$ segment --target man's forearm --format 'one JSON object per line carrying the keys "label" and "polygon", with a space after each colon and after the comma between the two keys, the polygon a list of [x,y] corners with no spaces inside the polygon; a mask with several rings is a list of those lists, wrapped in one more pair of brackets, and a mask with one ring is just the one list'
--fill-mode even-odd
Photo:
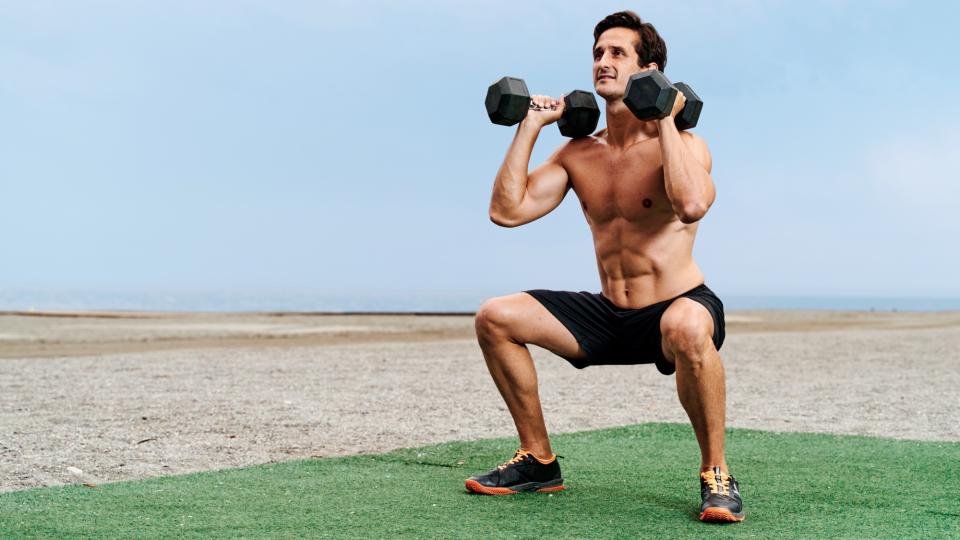
{"label": "man's forearm", "polygon": [[519,126],[495,180],[490,208],[491,214],[518,206],[522,200],[525,192],[528,179],[527,175],[533,147],[537,139],[542,126],[534,122],[529,122],[526,118]]}
{"label": "man's forearm", "polygon": [[682,139],[672,117],[669,116],[658,121],[666,192],[677,215],[686,223],[691,223],[700,219],[705,213],[711,202],[712,180],[709,173],[693,154]]}

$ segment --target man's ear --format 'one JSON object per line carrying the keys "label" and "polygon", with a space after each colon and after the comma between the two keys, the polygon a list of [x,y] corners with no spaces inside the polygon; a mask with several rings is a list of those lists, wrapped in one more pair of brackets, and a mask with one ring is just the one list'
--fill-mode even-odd
{"label": "man's ear", "polygon": [[641,67],[644,69],[654,69],[659,70],[659,65],[655,62],[651,62],[646,65]]}

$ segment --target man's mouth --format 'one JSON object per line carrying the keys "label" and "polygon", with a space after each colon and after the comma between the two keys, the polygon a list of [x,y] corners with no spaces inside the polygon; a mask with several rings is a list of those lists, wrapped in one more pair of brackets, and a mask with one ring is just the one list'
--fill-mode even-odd
{"label": "man's mouth", "polygon": [[603,74],[598,77],[598,81],[601,80],[608,79],[613,80],[616,78],[612,75],[608,74]]}

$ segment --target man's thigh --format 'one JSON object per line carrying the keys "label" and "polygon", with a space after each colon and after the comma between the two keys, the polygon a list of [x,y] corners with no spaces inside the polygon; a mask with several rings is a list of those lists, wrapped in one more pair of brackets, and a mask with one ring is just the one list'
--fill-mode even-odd
{"label": "man's thigh", "polygon": [[574,336],[543,304],[528,293],[523,292],[494,298],[485,301],[477,313],[477,321],[478,329],[483,326],[504,332],[514,342],[539,346],[565,358],[581,359],[586,357],[587,353],[579,344]]}

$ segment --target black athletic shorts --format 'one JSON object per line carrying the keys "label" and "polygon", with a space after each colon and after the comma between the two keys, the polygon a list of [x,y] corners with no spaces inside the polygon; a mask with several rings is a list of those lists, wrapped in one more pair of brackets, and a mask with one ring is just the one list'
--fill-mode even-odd
{"label": "black athletic shorts", "polygon": [[580,369],[592,365],[614,365],[654,363],[660,372],[666,375],[672,374],[676,368],[662,355],[660,321],[663,314],[675,299],[682,297],[689,298],[705,306],[712,316],[714,323],[713,343],[719,351],[725,338],[725,320],[722,302],[704,283],[678,296],[638,309],[620,308],[600,293],[545,290],[541,289],[524,291],[539,301],[570,331],[587,354],[586,359],[566,358],[572,365]]}

